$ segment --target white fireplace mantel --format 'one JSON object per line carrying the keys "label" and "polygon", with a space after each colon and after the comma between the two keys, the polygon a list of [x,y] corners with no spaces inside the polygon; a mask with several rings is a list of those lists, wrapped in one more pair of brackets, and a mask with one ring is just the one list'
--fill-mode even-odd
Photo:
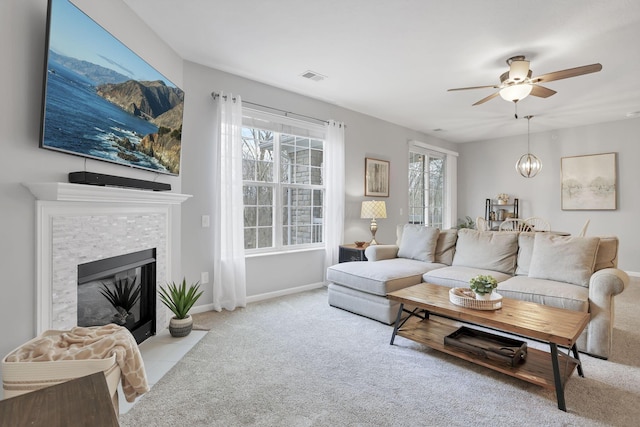
{"label": "white fireplace mantel", "polygon": [[180,204],[193,196],[186,194],[174,193],[170,192],[145,190],[78,184],[59,182],[42,182],[38,183],[23,183],[38,200],[51,201],[107,202],[116,203],[120,202],[139,203],[145,204],[148,203],[169,205]]}
{"label": "white fireplace mantel", "polygon": [[[185,194],[57,182],[23,183],[36,198],[37,314],[37,328],[39,333],[49,329],[67,330],[77,324],[77,265],[84,263],[150,248],[156,248],[156,283],[165,283],[171,279],[170,263],[172,243],[172,209],[193,196]],[[168,311],[157,299],[156,304],[157,328],[164,328],[168,323]]]}

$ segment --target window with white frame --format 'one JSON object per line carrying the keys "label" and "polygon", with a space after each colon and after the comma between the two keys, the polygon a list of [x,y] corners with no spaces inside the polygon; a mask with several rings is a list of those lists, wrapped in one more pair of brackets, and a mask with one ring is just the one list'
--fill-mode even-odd
{"label": "window with white frame", "polygon": [[450,210],[446,202],[451,199],[446,190],[448,186],[447,179],[447,157],[446,153],[431,150],[414,143],[410,144],[408,166],[409,175],[408,196],[408,222],[414,224],[422,224],[442,229],[446,226],[450,226],[447,215]]}
{"label": "window with white frame", "polygon": [[315,125],[297,121],[292,125],[292,120],[260,112],[250,111],[243,120],[244,124],[242,131],[243,151],[244,238],[246,251],[255,252],[274,250],[285,250],[323,245],[323,205],[324,197],[323,168],[324,150],[323,129]]}

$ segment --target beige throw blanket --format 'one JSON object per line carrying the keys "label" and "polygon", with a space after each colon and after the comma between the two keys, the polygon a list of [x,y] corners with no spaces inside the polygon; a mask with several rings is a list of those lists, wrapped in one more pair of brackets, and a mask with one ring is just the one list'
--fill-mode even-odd
{"label": "beige throw blanket", "polygon": [[27,362],[50,361],[96,359],[103,359],[108,358],[115,354],[116,361],[121,370],[121,380],[123,391],[128,402],[133,402],[136,398],[149,390],[143,361],[134,337],[126,328],[113,324],[103,326],[85,327],[77,327],[59,334],[43,337],[21,347],[6,357],[6,362]]}

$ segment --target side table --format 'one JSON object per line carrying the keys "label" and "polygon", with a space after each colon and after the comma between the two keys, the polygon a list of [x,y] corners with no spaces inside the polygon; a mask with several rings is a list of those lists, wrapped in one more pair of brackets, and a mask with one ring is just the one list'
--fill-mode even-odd
{"label": "side table", "polygon": [[365,250],[368,246],[368,243],[361,247],[358,247],[354,244],[339,245],[339,263],[357,261],[367,261],[365,254]]}

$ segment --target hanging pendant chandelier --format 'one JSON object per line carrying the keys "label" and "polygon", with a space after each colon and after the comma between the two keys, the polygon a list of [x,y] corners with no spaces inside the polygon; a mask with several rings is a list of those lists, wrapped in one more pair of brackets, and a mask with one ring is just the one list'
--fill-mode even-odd
{"label": "hanging pendant chandelier", "polygon": [[527,153],[521,156],[516,165],[516,169],[523,177],[528,178],[533,178],[542,169],[542,164],[540,160],[534,155],[530,153],[530,120],[533,116],[529,115],[524,117],[528,120],[527,141]]}

